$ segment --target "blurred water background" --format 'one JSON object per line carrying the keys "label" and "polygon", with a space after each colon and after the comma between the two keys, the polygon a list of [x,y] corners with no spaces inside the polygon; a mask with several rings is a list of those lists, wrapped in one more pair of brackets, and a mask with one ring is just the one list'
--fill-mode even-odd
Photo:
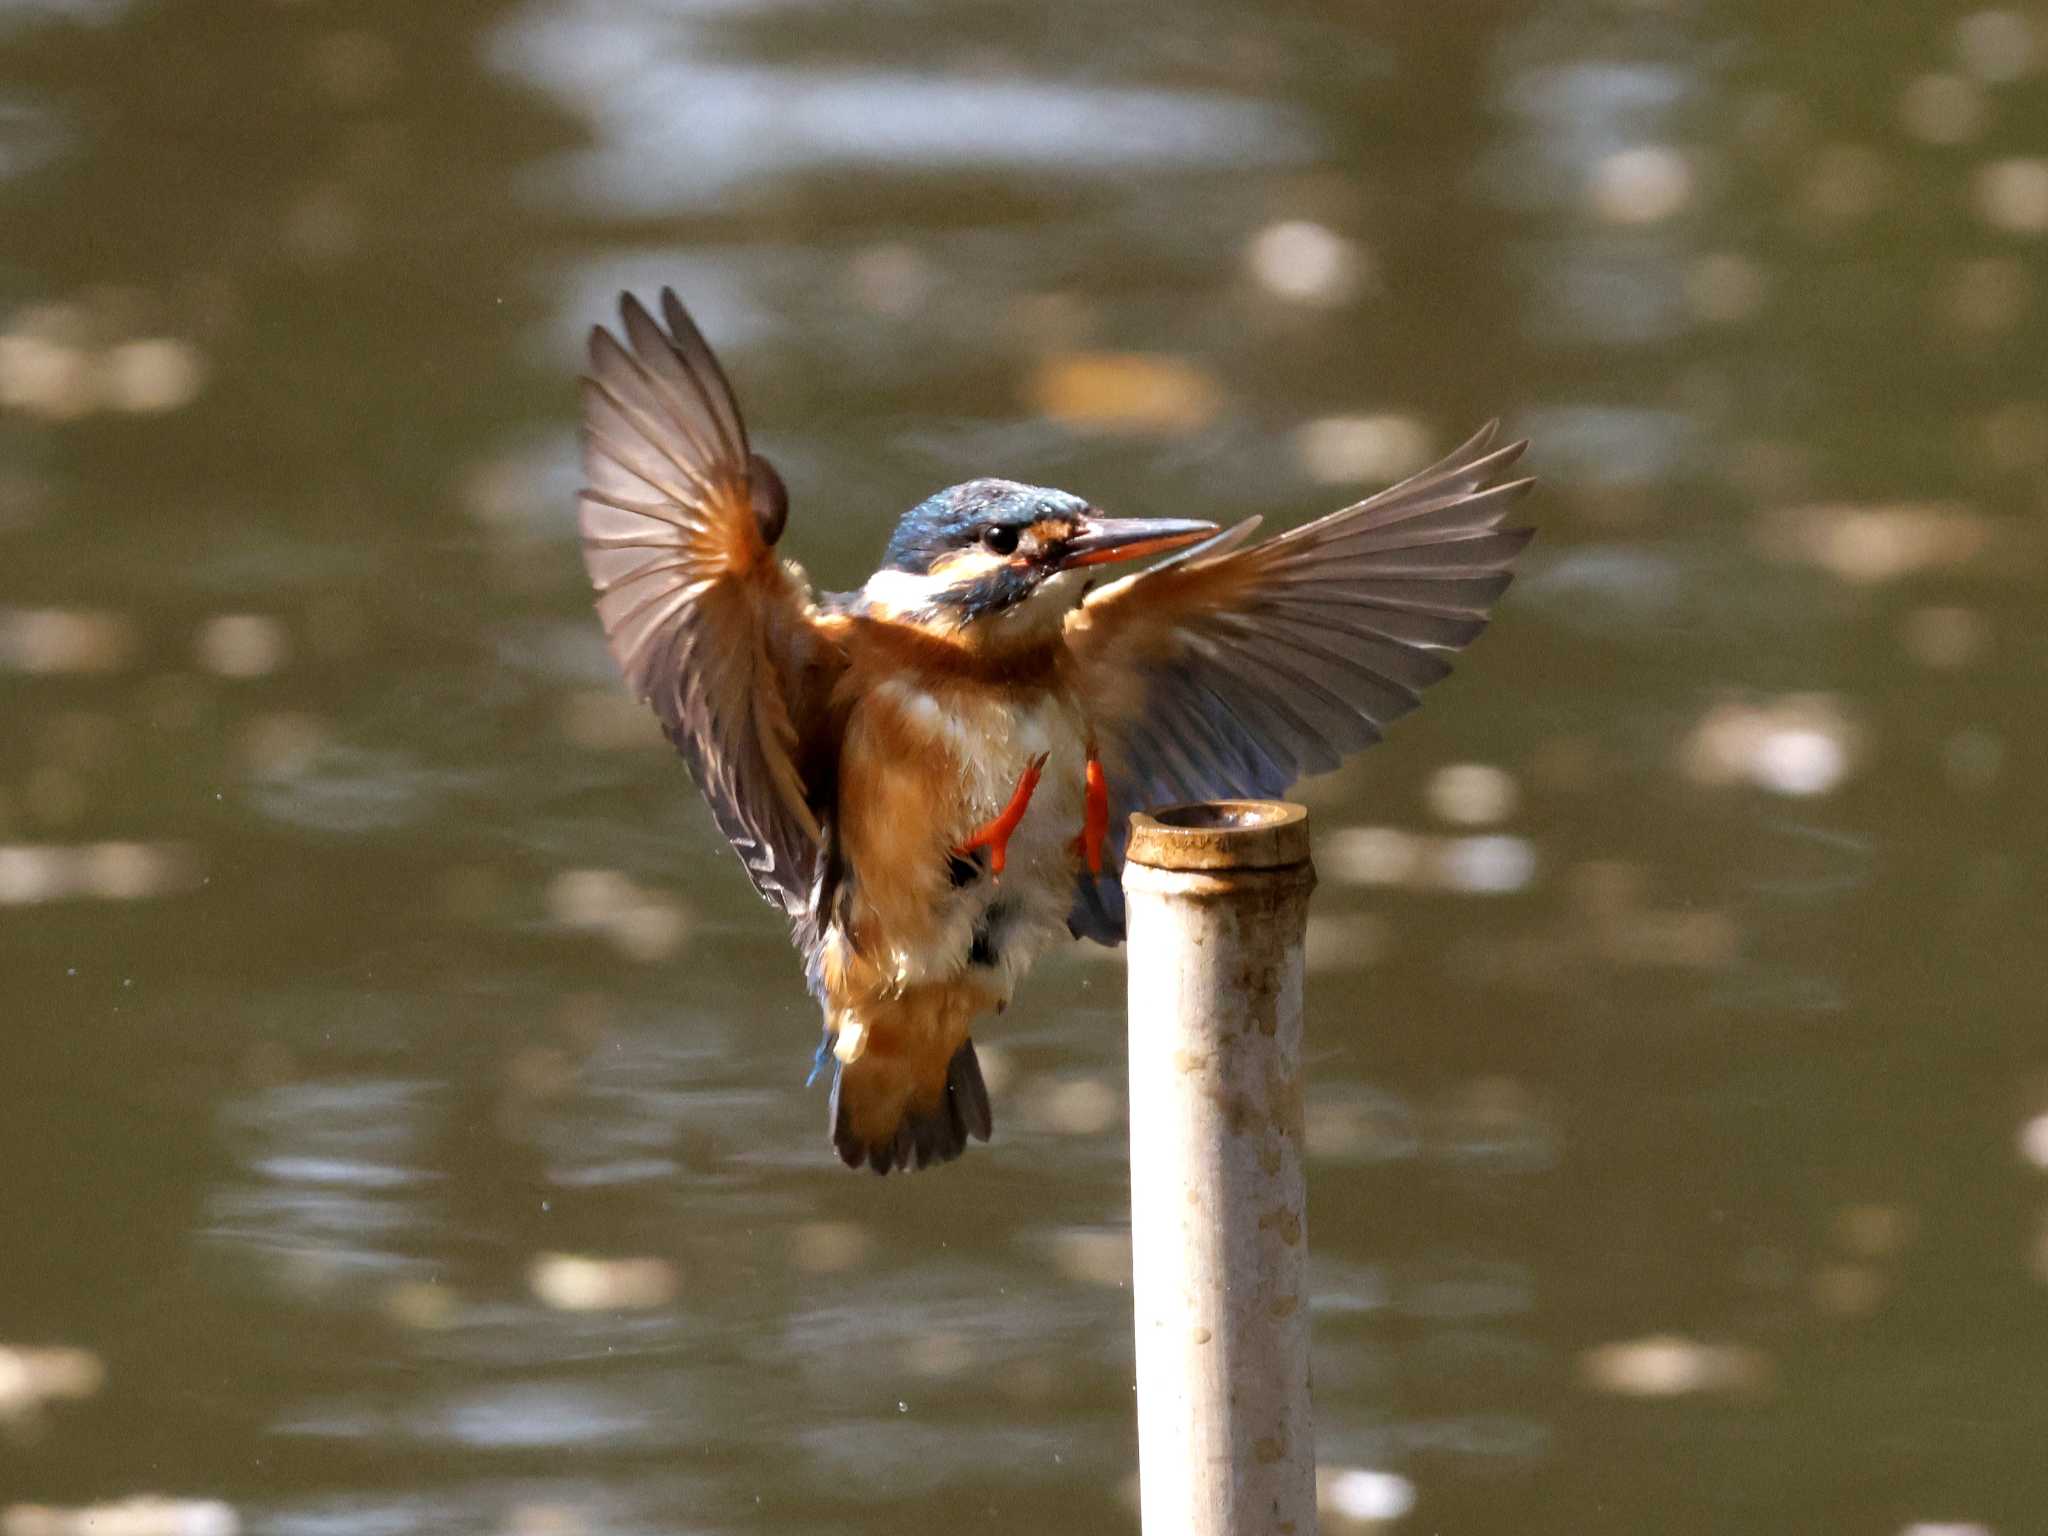
{"label": "blurred water background", "polygon": [[587,0],[5,0],[0,41],[0,1532],[145,1536],[1134,1530],[1120,962],[1061,955],[985,1037],[998,1139],[943,1172],[882,1181],[841,1171],[804,1078],[817,1027],[777,919],[751,895],[670,752],[611,674],[572,539],[574,372],[620,287],[677,286],[720,348],[795,502],[788,545],[829,585],[857,583],[902,507],[980,472],[1065,485],[1118,512],[1303,520],[1409,471],[1493,414],[1533,440],[1541,537],[1492,634],[1388,745],[1309,786],[1323,876],[1311,937],[1311,1230],[1325,1531],[2013,1535],[2048,1531],[2048,967],[2040,860],[2048,437],[2048,9],[1723,0],[1469,0],[1456,6]]}

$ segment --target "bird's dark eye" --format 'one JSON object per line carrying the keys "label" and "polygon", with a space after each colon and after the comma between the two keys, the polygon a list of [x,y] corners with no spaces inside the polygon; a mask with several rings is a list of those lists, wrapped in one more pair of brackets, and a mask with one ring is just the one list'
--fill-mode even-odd
{"label": "bird's dark eye", "polygon": [[981,541],[986,548],[996,554],[1006,556],[1014,553],[1019,543],[1020,531],[1014,527],[992,525],[982,530]]}

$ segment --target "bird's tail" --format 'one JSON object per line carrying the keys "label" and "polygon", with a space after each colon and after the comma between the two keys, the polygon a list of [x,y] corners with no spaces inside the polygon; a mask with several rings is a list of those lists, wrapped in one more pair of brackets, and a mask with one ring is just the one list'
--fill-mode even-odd
{"label": "bird's tail", "polygon": [[962,1028],[949,1054],[940,1042],[869,1037],[854,1061],[836,1061],[829,1109],[832,1143],[848,1167],[866,1165],[880,1175],[898,1167],[907,1171],[958,1158],[971,1138],[988,1141],[992,1128],[990,1102],[974,1046]]}

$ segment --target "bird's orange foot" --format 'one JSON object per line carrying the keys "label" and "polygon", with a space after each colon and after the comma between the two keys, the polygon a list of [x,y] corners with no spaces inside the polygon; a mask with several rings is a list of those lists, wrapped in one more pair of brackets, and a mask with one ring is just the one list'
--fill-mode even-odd
{"label": "bird's orange foot", "polygon": [[999,876],[1004,870],[1008,842],[1025,815],[1049,754],[1040,754],[1027,764],[1005,809],[997,816],[980,827],[953,851],[956,856],[967,854],[978,848],[987,847],[990,851],[990,867],[992,875]]}
{"label": "bird's orange foot", "polygon": [[1102,855],[1108,827],[1109,811],[1105,774],[1099,759],[1091,747],[1086,765],[1086,792],[1083,830],[1074,843],[1075,850],[1085,861],[1086,867],[1091,875],[1099,875],[1102,868]]}

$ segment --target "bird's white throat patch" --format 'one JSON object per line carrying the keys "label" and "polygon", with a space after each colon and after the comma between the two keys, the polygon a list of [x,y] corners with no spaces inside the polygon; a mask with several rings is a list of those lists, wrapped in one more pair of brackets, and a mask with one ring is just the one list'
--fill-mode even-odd
{"label": "bird's white throat patch", "polygon": [[[1080,568],[1056,573],[1039,584],[1025,599],[1003,610],[976,621],[1007,637],[1035,637],[1056,629],[1087,591],[1091,572]],[[862,588],[863,604],[883,616],[897,618],[930,611],[944,612],[947,595],[962,584],[957,571],[944,568],[924,574],[886,568],[872,574]]]}

